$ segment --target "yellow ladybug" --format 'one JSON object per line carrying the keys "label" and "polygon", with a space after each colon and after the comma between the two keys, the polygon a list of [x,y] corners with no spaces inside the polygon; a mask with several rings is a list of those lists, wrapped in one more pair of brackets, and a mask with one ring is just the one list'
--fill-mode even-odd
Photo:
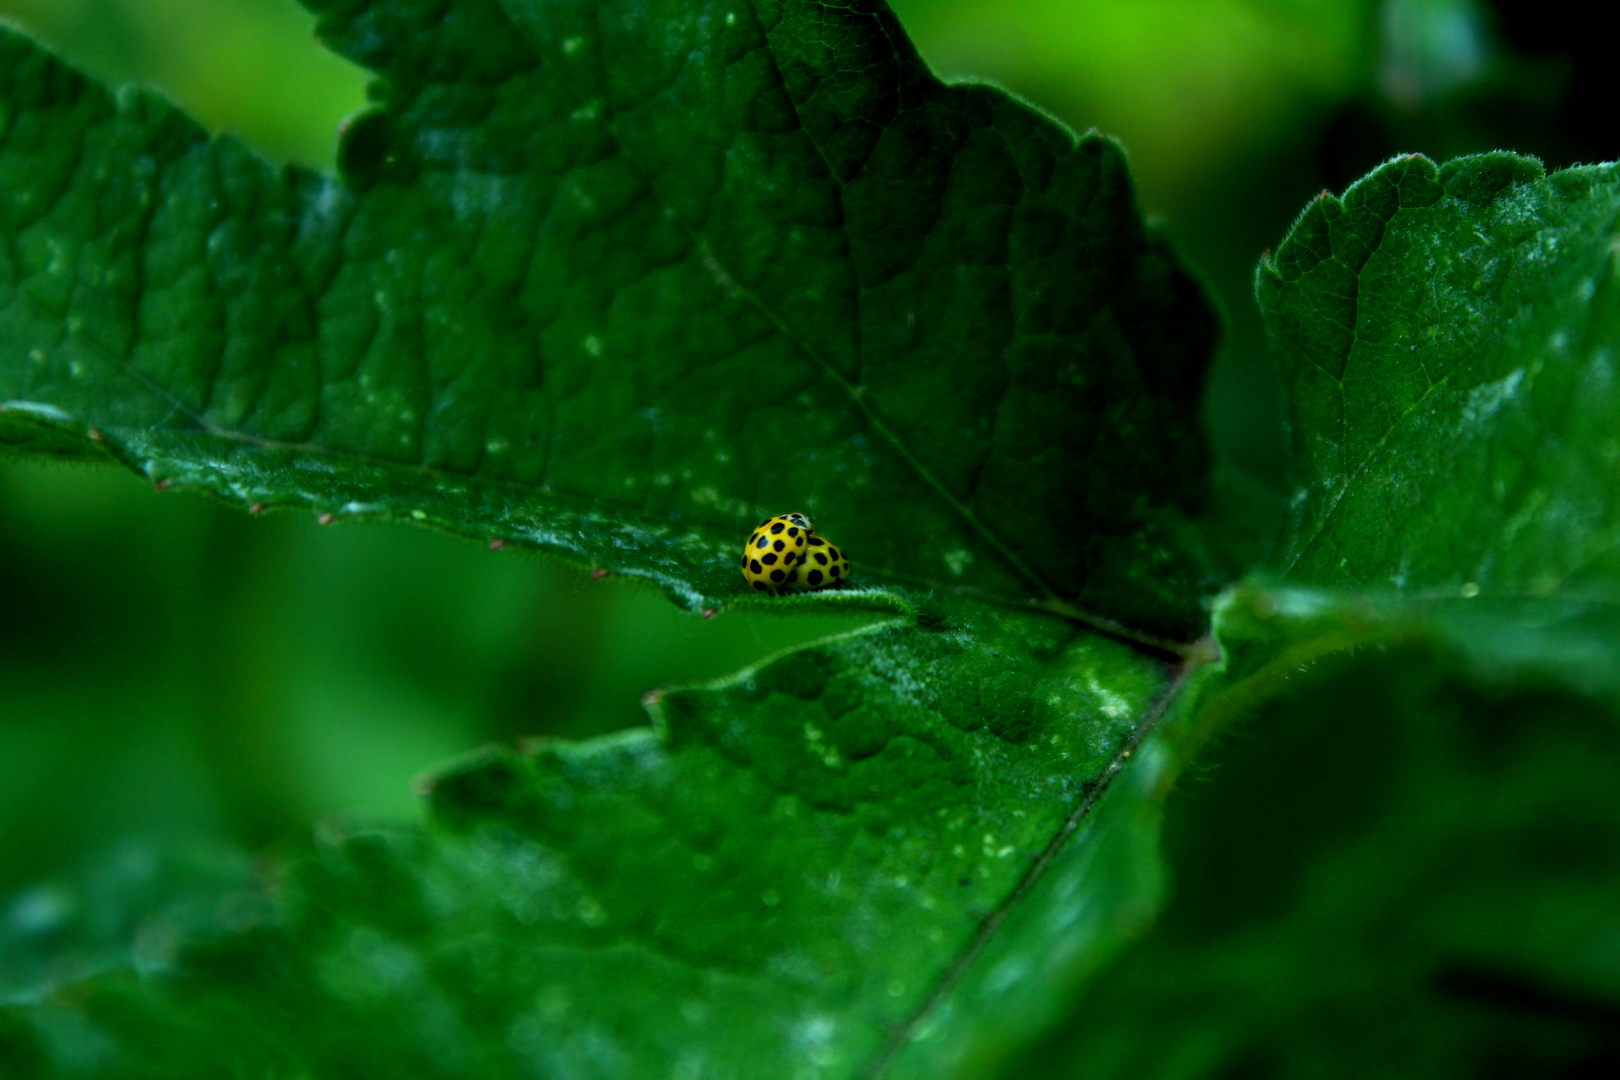
{"label": "yellow ladybug", "polygon": [[750,586],[757,591],[771,592],[787,588],[790,574],[797,581],[795,570],[813,529],[808,519],[801,513],[790,513],[767,518],[753,531],[746,544],[742,558],[742,571]]}
{"label": "yellow ladybug", "polygon": [[790,575],[788,587],[803,590],[809,590],[840,586],[848,576],[850,564],[848,559],[838,547],[822,537],[812,534],[794,572],[797,582]]}
{"label": "yellow ladybug", "polygon": [[808,518],[799,512],[766,518],[751,534],[745,546],[741,562],[743,575],[753,590],[771,593],[807,591],[840,585],[848,573],[849,563],[839,550],[823,538],[816,536]]}

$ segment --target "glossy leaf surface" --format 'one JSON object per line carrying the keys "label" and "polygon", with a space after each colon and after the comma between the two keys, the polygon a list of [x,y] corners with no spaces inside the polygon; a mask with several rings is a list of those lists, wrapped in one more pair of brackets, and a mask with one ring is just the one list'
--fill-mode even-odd
{"label": "glossy leaf surface", "polygon": [[213,140],[161,101],[137,91],[110,97],[11,33],[4,40],[0,321],[0,400],[18,416],[96,439],[149,476],[251,504],[302,506],[333,515],[413,519],[470,535],[515,540],[654,581],[687,606],[715,607],[738,593],[735,547],[763,515],[803,508],[852,553],[867,582],[929,582],[1010,597],[1078,599],[1107,617],[1191,637],[1204,573],[1182,520],[1203,498],[1206,456],[1195,416],[1214,324],[1202,294],[1140,220],[1120,150],[1101,136],[1082,138],[988,86],[945,87],[928,73],[884,5],[388,0],[313,3],[325,42],[378,73],[377,109],[349,123],[340,154],[345,183],[291,169],[276,173],[228,138]]}
{"label": "glossy leaf surface", "polygon": [[1603,576],[1620,532],[1620,465],[1613,451],[1620,410],[1613,369],[1620,332],[1620,295],[1613,239],[1620,189],[1612,164],[1545,173],[1537,161],[1504,153],[1453,160],[1442,169],[1420,156],[1393,160],[1350,188],[1342,200],[1325,195],[1310,205],[1258,277],[1261,302],[1272,325],[1292,394],[1299,494],[1279,569],[1292,581],[1317,585],[1513,596],[1542,595]]}
{"label": "glossy leaf surface", "polygon": [[72,1054],[53,1040],[64,1008],[83,1038],[107,1048],[97,1076],[234,1067],[262,1076],[296,1065],[320,1075],[661,1075],[672,1067],[710,1076],[939,1076],[991,1061],[1041,1028],[1062,993],[1153,915],[1159,898],[1156,794],[1171,756],[1139,738],[1169,689],[1165,664],[1042,615],[991,612],[971,604],[931,610],[921,627],[906,618],[790,653],[716,685],[665,692],[651,701],[657,728],[595,741],[480,754],[428,782],[438,827],[427,833],[332,824],[320,852],[237,924],[173,925],[181,946],[147,963],[142,979],[110,973],[11,1014],[11,1053],[40,1061],[45,1073],[70,1068]]}

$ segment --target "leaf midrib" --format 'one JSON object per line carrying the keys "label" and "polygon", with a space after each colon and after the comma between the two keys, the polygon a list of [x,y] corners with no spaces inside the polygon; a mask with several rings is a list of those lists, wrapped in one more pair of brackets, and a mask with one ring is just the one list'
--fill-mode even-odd
{"label": "leaf midrib", "polygon": [[1069,843],[1129,764],[1132,756],[1152,734],[1194,674],[1219,659],[1217,650],[1194,651],[1176,665],[1155,699],[1147,705],[1114,755],[1090,784],[1082,786],[1082,793],[1052,834],[1045,846],[1031,859],[1020,878],[996,906],[982,918],[968,942],[947,962],[919,1005],[891,1031],[883,1046],[857,1075],[863,1080],[880,1080],[897,1061],[914,1036],[940,1008],[1013,911],[1037,886],[1064,847]]}
{"label": "leaf midrib", "polygon": [[[1423,369],[1429,384],[1421,395],[1399,416],[1368,451],[1357,469],[1344,475],[1342,484],[1332,503],[1318,520],[1312,533],[1296,551],[1283,570],[1284,577],[1290,575],[1305,556],[1326,533],[1329,521],[1334,517],[1354,483],[1369,469],[1388,441],[1429,398],[1449,381],[1450,373],[1436,381],[1429,377],[1425,365]],[[1362,340],[1360,332],[1361,285],[1364,271],[1381,250],[1394,220],[1406,207],[1398,205],[1390,216],[1380,218],[1381,225],[1377,242],[1362,261],[1361,268],[1352,270],[1336,250],[1328,257],[1350,272],[1357,286],[1352,305],[1350,325],[1345,327],[1351,334],[1351,340],[1345,350],[1343,368],[1347,372],[1356,347]],[[1342,377],[1333,375],[1313,359],[1312,364],[1333,380],[1340,407],[1340,450],[1348,445],[1348,421],[1345,416],[1346,398]],[[1340,199],[1341,212],[1345,209]],[[1329,316],[1327,321],[1337,323]]]}
{"label": "leaf midrib", "polygon": [[[629,149],[618,125],[619,113],[613,109],[605,124],[614,134],[616,149],[667,211],[688,239],[699,258],[713,263],[726,277],[720,284],[748,300],[776,329],[781,336],[813,362],[844,393],[870,426],[927,485],[1005,560],[1051,602],[1059,596],[934,475],[882,421],[865,401],[864,388],[850,384],[824,356],[793,333],[783,317],[739,280],[661,192],[653,174]],[[747,2],[766,39],[766,50],[772,58],[772,69],[792,107],[804,138],[815,150],[830,177],[843,191],[844,183],[803,120],[798,101],[788,92],[755,0]],[[568,75],[568,68],[555,51],[525,35],[537,52],[547,57],[553,70],[572,93],[577,108],[595,100],[581,90]],[[865,291],[858,288],[856,328],[861,326],[859,311]],[[839,223],[849,241],[843,217]],[[594,13],[600,21],[601,9],[597,6]],[[603,36],[598,22],[598,40]]]}

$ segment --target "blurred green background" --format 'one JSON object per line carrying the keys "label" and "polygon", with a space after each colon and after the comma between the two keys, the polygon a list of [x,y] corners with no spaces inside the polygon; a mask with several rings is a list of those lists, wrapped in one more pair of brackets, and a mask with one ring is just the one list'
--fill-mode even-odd
{"label": "blurred green background", "polygon": [[[606,732],[642,722],[640,693],[662,683],[710,678],[848,623],[751,614],[698,620],[634,586],[533,557],[400,527],[321,527],[299,515],[248,516],[186,495],[160,495],[119,469],[0,458],[0,573],[10,617],[0,625],[0,898],[126,842],[234,841],[251,849],[296,842],[321,815],[360,808],[397,817],[416,813],[409,781],[426,766],[487,741]],[[1556,902],[1497,881],[1488,860],[1466,861],[1440,897],[1419,871],[1438,849],[1490,850],[1500,832],[1613,811],[1613,720],[1542,694],[1476,703],[1495,728],[1534,725],[1541,740],[1522,756],[1436,749],[1472,724],[1431,662],[1392,659],[1383,686],[1436,678],[1422,690],[1327,689],[1333,708],[1284,701],[1217,750],[1169,805],[1168,835],[1179,888],[1162,927],[1109,974],[1077,1021],[1009,1075],[1326,1075],[1308,1048],[1333,1041],[1278,1034],[1340,1021],[1398,1034],[1400,1009],[1432,1009],[1426,1029],[1470,1046],[1505,1024],[1527,1024],[1519,1075],[1572,1075],[1618,1051],[1601,1037],[1620,986],[1547,985],[1584,964],[1549,946],[1535,963],[1482,968],[1440,957],[1370,1006],[1351,963],[1302,992],[1288,956],[1366,937],[1417,888],[1431,906],[1513,929],[1513,907]],[[1210,385],[1208,416],[1228,504],[1261,521],[1286,490],[1282,403],[1250,291],[1254,263],[1317,190],[1339,189],[1394,152],[1420,151],[1437,158],[1497,147],[1538,154],[1552,167],[1615,157],[1620,136],[1599,35],[1577,23],[1573,4],[1418,0],[894,0],[925,55],[943,75],[990,77],[1083,129],[1096,126],[1124,140],[1143,198],[1217,296],[1229,330]],[[0,9],[95,76],[155,84],[210,128],[233,131],[268,156],[330,170],[336,124],[363,104],[365,75],[313,41],[313,20],[290,0],[0,0]],[[1195,1014],[1213,1019],[1149,1061],[1122,1043],[1114,1066],[1076,1071],[1074,1047]],[[1588,832],[1583,846],[1556,845],[1558,874],[1620,857],[1615,830]],[[1394,1035],[1344,1051],[1367,1068],[1413,1050]],[[1495,783],[1526,792],[1498,823],[1479,804]],[[1231,989],[1269,980],[1296,988],[1266,1006]],[[1620,936],[1596,948],[1613,971],[1620,967]],[[1610,884],[1575,889],[1591,907]]]}

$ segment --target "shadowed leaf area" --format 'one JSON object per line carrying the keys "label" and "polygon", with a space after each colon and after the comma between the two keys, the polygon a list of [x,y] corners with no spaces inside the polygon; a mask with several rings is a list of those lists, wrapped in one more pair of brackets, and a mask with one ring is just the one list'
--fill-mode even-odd
{"label": "shadowed leaf area", "polygon": [[99,438],[120,459],[155,478],[249,504],[305,507],[339,516],[417,520],[476,537],[503,537],[654,582],[687,607],[718,607],[739,593],[736,548],[765,514],[804,509],[853,556],[862,582],[940,584],[1010,598],[1073,599],[1104,616],[1183,638],[1196,635],[1206,577],[1185,518],[1203,502],[1208,461],[1197,412],[1215,326],[1206,299],[1138,215],[1123,154],[1105,137],[1081,137],[992,87],[943,85],[930,74],[882,3],[312,1],[326,44],[376,72],[375,109],[348,123],[339,155],[343,183],[292,168],[276,173],[230,138],[214,139],[147,92],[104,93],[9,31],[4,38],[4,105],[0,397],[13,417]]}
{"label": "shadowed leaf area", "polygon": [[1153,936],[1094,983],[1062,1032],[1000,1074],[1007,1078],[1261,1077],[1578,1078],[1612,1075],[1620,1057],[1620,933],[1620,732],[1613,709],[1531,678],[1481,691],[1473,668],[1445,650],[1422,646],[1332,665],[1320,679],[1301,679],[1265,705],[1237,737],[1212,750],[1183,783],[1166,814],[1165,849],[1176,874],[1175,895]]}

